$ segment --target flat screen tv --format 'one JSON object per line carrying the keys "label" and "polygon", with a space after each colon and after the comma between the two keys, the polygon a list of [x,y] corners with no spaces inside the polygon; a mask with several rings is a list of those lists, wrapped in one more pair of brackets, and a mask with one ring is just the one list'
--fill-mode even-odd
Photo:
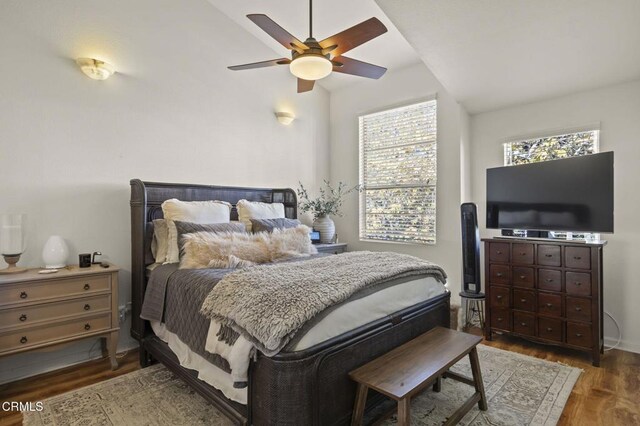
{"label": "flat screen tv", "polygon": [[487,228],[500,229],[522,229],[529,230],[612,233],[614,229],[614,156],[612,151],[598,154],[528,164],[487,169]]}

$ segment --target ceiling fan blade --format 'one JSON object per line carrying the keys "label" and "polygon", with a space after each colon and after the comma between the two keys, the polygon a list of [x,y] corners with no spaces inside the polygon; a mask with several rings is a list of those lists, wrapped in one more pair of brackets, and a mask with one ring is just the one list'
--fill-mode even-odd
{"label": "ceiling fan blade", "polygon": [[246,16],[248,18],[287,49],[291,50],[293,49],[292,45],[303,51],[307,49],[307,46],[280,26],[274,21],[266,15],[262,14],[250,14]]}
{"label": "ceiling fan blade", "polygon": [[379,79],[386,72],[386,68],[368,63],[343,56],[335,57],[333,63],[341,63],[343,66],[334,66],[332,71],[348,74],[364,77],[375,79]]}
{"label": "ceiling fan blade", "polygon": [[337,47],[330,52],[333,56],[339,56],[360,45],[371,40],[376,37],[387,32],[386,26],[380,21],[377,18],[373,17],[350,28],[325,39],[319,42],[320,46],[325,49],[337,44]]}
{"label": "ceiling fan blade", "polygon": [[265,61],[233,66],[229,66],[228,69],[236,71],[237,70],[242,70],[258,68],[280,65],[288,64],[292,61],[287,58],[281,58]]}
{"label": "ceiling fan blade", "polygon": [[315,81],[313,80],[306,80],[298,78],[297,83],[297,93],[301,93],[313,90],[314,85]]}

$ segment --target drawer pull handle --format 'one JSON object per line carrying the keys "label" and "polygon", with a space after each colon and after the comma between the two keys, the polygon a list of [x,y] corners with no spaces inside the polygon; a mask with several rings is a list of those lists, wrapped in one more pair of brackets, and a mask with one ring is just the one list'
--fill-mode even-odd
{"label": "drawer pull handle", "polygon": [[503,320],[502,316],[501,318],[500,316],[497,320],[498,322],[502,322]]}
{"label": "drawer pull handle", "polygon": [[22,336],[20,340],[20,343],[23,344],[27,343],[28,340],[26,336]]}
{"label": "drawer pull handle", "polygon": [[520,254],[521,256],[525,256],[528,254],[525,252],[521,252]]}
{"label": "drawer pull handle", "polygon": [[527,301],[527,300],[523,298],[521,299],[520,300],[521,303],[526,303]]}
{"label": "drawer pull handle", "polygon": [[520,275],[520,279],[524,279],[527,277],[524,275]]}
{"label": "drawer pull handle", "polygon": [[551,332],[554,330],[550,327],[547,327],[547,332]]}
{"label": "drawer pull handle", "polygon": [[546,303],[546,305],[548,308],[552,308],[553,306],[553,304],[551,303]]}
{"label": "drawer pull handle", "polygon": [[88,323],[84,325],[84,329],[88,331],[89,329],[90,331],[91,325]]}
{"label": "drawer pull handle", "polygon": [[503,296],[502,295],[498,295],[495,297],[499,300],[503,298]]}
{"label": "drawer pull handle", "polygon": [[578,312],[582,311],[581,310],[581,307],[577,307],[574,309]]}
{"label": "drawer pull handle", "polygon": [[504,275],[500,272],[499,272],[497,273],[496,274],[497,277],[501,277]]}
{"label": "drawer pull handle", "polygon": [[547,282],[550,283],[554,281],[553,279],[548,278],[544,280]]}
{"label": "drawer pull handle", "polygon": [[84,288],[85,291],[90,289],[90,285],[88,283],[86,284],[85,284],[83,288]]}
{"label": "drawer pull handle", "polygon": [[91,309],[90,305],[89,304],[85,304],[84,306],[84,310],[87,311]]}
{"label": "drawer pull handle", "polygon": [[576,333],[576,337],[580,338],[581,336],[582,338],[582,334],[580,333]]}
{"label": "drawer pull handle", "polygon": [[23,315],[20,315],[19,319],[22,323],[23,322],[27,320],[27,316],[26,314],[21,314]]}
{"label": "drawer pull handle", "polygon": [[527,323],[523,322],[522,321],[521,326],[527,326]]}
{"label": "drawer pull handle", "polygon": [[551,254],[545,254],[545,257],[550,258],[554,256]]}
{"label": "drawer pull handle", "polygon": [[22,299],[26,299],[28,296],[28,294],[24,291],[23,290],[20,294],[20,298]]}
{"label": "drawer pull handle", "polygon": [[581,286],[582,284],[582,283],[578,281],[573,283],[577,286]]}
{"label": "drawer pull handle", "polygon": [[581,256],[574,256],[574,260],[581,260]]}
{"label": "drawer pull handle", "polygon": [[500,254],[501,256],[502,252],[501,250],[497,250],[496,252],[499,256]]}

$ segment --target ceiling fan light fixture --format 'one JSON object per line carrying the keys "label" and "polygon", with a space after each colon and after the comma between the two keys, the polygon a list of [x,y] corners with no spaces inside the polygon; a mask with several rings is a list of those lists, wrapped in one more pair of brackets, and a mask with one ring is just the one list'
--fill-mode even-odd
{"label": "ceiling fan light fixture", "polygon": [[302,54],[295,58],[290,64],[290,70],[293,75],[304,80],[312,80],[312,81],[321,79],[329,75],[333,68],[333,64],[326,57],[315,54]]}

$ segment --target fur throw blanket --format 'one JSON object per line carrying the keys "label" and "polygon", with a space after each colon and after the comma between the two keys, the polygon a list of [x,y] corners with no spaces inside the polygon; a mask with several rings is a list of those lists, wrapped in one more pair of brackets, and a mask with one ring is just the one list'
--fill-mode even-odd
{"label": "fur throw blanket", "polygon": [[201,313],[238,333],[266,355],[271,356],[279,352],[303,325],[325,309],[346,300],[360,290],[395,279],[412,276],[432,276],[444,284],[446,280],[446,274],[440,266],[412,256],[388,252],[351,252],[343,254],[294,262],[251,267],[228,274],[213,288],[203,303]]}
{"label": "fur throw blanket", "polygon": [[312,244],[309,237],[310,229],[306,226],[302,225],[295,228],[283,229],[277,229],[270,233],[249,234],[245,233],[223,233],[201,232],[183,235],[183,255],[180,261],[180,269],[227,268],[240,268],[262,263],[266,263],[293,258],[309,256],[318,252]]}

